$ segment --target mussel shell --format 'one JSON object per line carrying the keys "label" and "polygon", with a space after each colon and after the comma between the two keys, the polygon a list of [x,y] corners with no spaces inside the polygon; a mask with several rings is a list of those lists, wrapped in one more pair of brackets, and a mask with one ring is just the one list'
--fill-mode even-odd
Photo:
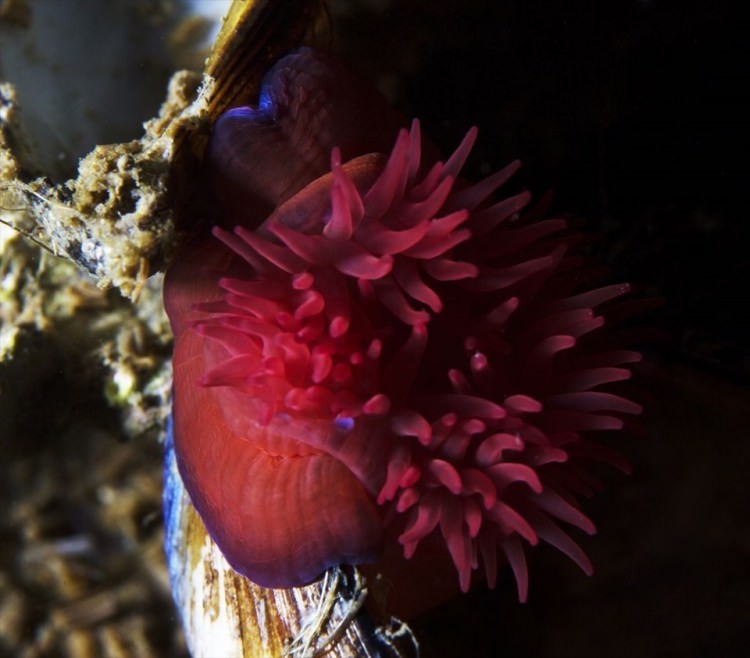
{"label": "mussel shell", "polygon": [[263,75],[280,56],[289,50],[302,44],[314,29],[322,13],[323,3],[319,0],[286,0],[282,2],[271,0],[234,0],[224,19],[222,27],[215,41],[204,72],[214,78],[216,84],[209,109],[209,115],[214,120],[228,108],[246,103],[255,98]]}

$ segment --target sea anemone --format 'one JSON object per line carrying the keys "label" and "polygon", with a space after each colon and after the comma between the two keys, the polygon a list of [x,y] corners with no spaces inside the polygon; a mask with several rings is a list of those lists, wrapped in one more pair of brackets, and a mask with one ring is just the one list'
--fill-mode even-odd
{"label": "sea anemone", "polygon": [[385,102],[326,57],[305,48],[279,61],[266,79],[258,107],[230,110],[216,125],[208,158],[223,212],[211,238],[185,250],[169,271],[164,296],[175,333],[174,430],[178,464],[189,493],[209,532],[234,568],[260,584],[279,588],[307,583],[332,564],[375,562],[387,541],[399,541],[407,558],[419,559],[419,546],[441,541],[457,572],[461,590],[469,590],[474,570],[495,586],[499,556],[511,565],[522,601],[529,589],[524,545],[546,540],[590,573],[589,558],[560,526],[560,521],[592,534],[593,524],[580,510],[578,499],[597,486],[585,465],[595,459],[628,468],[623,459],[592,438],[599,431],[621,429],[625,415],[640,413],[640,406],[612,392],[610,384],[629,378],[628,365],[641,359],[604,330],[605,318],[616,318],[627,285],[586,288],[597,272],[580,253],[581,236],[562,218],[544,219],[545,202],[530,208],[526,191],[496,201],[495,193],[519,167],[517,161],[472,186],[459,176],[478,133],[473,128],[445,161],[422,138],[418,120],[406,128]]}

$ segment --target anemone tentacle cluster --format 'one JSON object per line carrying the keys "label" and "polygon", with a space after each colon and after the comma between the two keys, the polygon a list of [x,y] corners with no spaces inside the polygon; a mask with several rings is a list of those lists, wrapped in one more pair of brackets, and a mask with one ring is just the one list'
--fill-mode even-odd
{"label": "anemone tentacle cluster", "polygon": [[[362,482],[383,510],[384,524],[397,528],[405,556],[410,559],[427,538],[442,536],[465,592],[481,562],[488,585],[495,586],[500,553],[514,570],[520,599],[525,601],[529,584],[523,546],[544,540],[564,552],[589,574],[592,566],[583,551],[559,525],[560,521],[592,534],[595,525],[580,511],[578,497],[589,494],[596,482],[584,470],[587,460],[604,460],[626,469],[623,460],[589,438],[589,433],[622,428],[624,416],[641,412],[638,405],[607,390],[610,384],[630,378],[628,365],[641,359],[638,353],[609,344],[603,329],[607,315],[629,289],[625,284],[578,292],[587,277],[587,262],[576,253],[580,238],[562,218],[542,219],[525,192],[494,202],[494,192],[518,170],[518,162],[472,186],[458,179],[477,134],[473,128],[447,161],[423,162],[419,122],[413,121],[410,130],[401,129],[389,157],[367,154],[343,162],[339,148],[332,151],[329,171],[280,205],[260,227],[214,228],[213,234],[233,257],[232,276],[217,276],[217,299],[197,304],[190,330],[203,339],[208,357],[199,385],[219,392],[229,388],[253,401],[259,426],[270,426],[279,419],[299,419],[345,433],[368,427],[356,441],[369,442],[360,451],[369,455],[375,441],[386,454],[382,467]],[[325,437],[316,440],[315,448],[326,452]]]}

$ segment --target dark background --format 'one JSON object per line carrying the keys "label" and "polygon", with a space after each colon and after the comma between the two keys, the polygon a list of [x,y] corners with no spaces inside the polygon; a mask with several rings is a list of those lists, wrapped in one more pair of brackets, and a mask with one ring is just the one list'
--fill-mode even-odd
{"label": "dark background", "polygon": [[596,237],[593,253],[611,267],[613,278],[635,282],[644,294],[664,297],[666,306],[644,321],[667,331],[670,340],[650,346],[641,382],[646,403],[645,436],[624,439],[620,447],[633,462],[633,477],[602,472],[608,489],[586,507],[599,527],[598,537],[580,539],[598,570],[589,580],[551,549],[532,550],[530,603],[518,605],[511,576],[507,572],[496,592],[480,591],[458,599],[412,624],[426,656],[580,657],[609,656],[743,656],[750,631],[750,538],[746,476],[750,466],[750,371],[748,293],[750,235],[746,207],[750,52],[738,3],[688,1],[614,0],[604,2],[424,0],[411,2],[343,3],[334,16],[334,48],[345,54],[351,64],[376,81],[407,115],[420,117],[424,128],[445,151],[452,149],[471,124],[480,127],[479,141],[469,166],[478,177],[518,157],[525,163],[518,183],[539,194],[551,188],[556,194],[555,209],[579,214]]}
{"label": "dark background", "polygon": [[603,237],[597,254],[614,268],[615,273],[668,298],[666,317],[680,359],[747,382],[750,366],[746,337],[750,328],[750,314],[745,313],[749,236],[745,197],[749,126],[747,22],[743,24],[731,3],[699,1],[620,0],[589,2],[443,0],[439,2],[387,3],[392,9],[368,14],[353,12],[334,27],[338,45],[355,65],[374,78],[408,115],[419,116],[428,133],[446,150],[454,147],[469,126],[478,125],[481,134],[472,160],[477,174],[496,169],[518,156],[524,163],[520,181],[538,194],[552,188],[556,195],[558,210],[571,211],[588,219],[587,227]]}

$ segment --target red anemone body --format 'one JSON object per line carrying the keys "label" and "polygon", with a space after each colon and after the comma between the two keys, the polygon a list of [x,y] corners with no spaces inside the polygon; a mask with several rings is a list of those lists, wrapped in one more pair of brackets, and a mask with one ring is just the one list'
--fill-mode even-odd
{"label": "red anemone body", "polygon": [[624,415],[639,413],[639,406],[609,390],[611,384],[631,376],[626,366],[641,357],[614,344],[604,329],[605,317],[624,313],[618,298],[628,291],[625,284],[585,290],[592,271],[576,252],[579,237],[562,218],[544,219],[541,207],[529,209],[527,192],[497,201],[494,193],[518,169],[516,163],[472,186],[458,178],[477,133],[472,129],[450,158],[441,161],[422,140],[418,121],[408,129],[382,99],[324,56],[305,49],[286,57],[268,74],[258,107],[230,111],[217,123],[208,156],[224,214],[211,239],[185,250],[168,273],[164,295],[176,338],[174,358],[174,435],[179,468],[192,499],[210,533],[234,568],[261,585],[283,587],[307,583],[332,564],[373,562],[393,536],[409,558],[439,541],[456,569],[461,589],[467,590],[476,569],[494,586],[500,555],[512,565],[522,600],[528,592],[524,545],[547,540],[589,572],[589,559],[558,523],[595,531],[577,502],[593,488],[584,464],[594,458],[624,466],[619,458],[592,440],[593,433],[622,428]]}

